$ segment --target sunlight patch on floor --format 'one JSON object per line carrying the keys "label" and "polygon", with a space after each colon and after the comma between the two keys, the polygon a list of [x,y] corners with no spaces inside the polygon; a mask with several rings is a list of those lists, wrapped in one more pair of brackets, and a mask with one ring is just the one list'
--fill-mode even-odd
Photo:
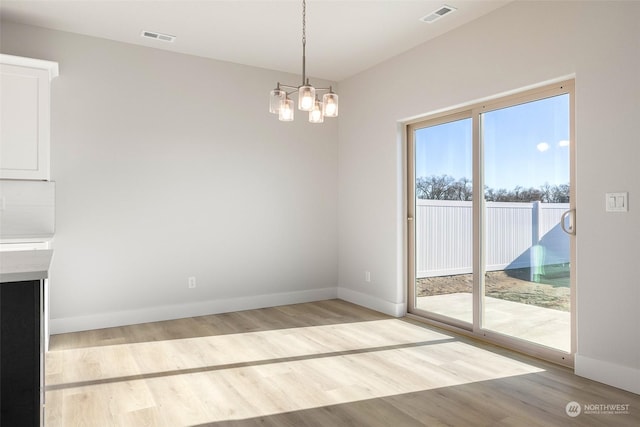
{"label": "sunlight patch on floor", "polygon": [[[105,425],[133,425],[145,421],[174,426],[250,418],[457,385],[543,371],[539,368],[463,342],[449,335],[397,319],[275,330],[217,336],[53,351],[47,354],[47,407],[52,411],[73,411],[80,419],[105,421]],[[60,419],[54,412],[49,425]]]}

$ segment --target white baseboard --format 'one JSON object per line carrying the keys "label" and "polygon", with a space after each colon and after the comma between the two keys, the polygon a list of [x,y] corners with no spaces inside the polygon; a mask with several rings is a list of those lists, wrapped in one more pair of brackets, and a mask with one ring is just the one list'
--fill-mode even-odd
{"label": "white baseboard", "polygon": [[575,366],[574,370],[575,374],[596,381],[638,394],[640,394],[640,370],[629,367],[619,365],[604,361],[575,354]]}
{"label": "white baseboard", "polygon": [[337,295],[338,298],[358,305],[396,317],[403,317],[406,313],[406,303],[394,303],[356,291],[338,286]]}
{"label": "white baseboard", "polygon": [[331,287],[304,291],[260,295],[240,298],[220,299],[191,303],[160,306],[133,310],[102,313],[84,316],[50,319],[50,334],[56,334],[129,325],[143,323],[230,312],[301,303],[337,298],[337,288]]}

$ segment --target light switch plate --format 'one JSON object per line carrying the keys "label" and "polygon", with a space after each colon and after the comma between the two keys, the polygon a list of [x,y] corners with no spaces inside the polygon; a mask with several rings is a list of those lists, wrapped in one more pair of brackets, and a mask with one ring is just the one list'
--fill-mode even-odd
{"label": "light switch plate", "polygon": [[616,193],[606,193],[605,204],[606,202],[606,212],[628,212],[628,192],[618,192]]}

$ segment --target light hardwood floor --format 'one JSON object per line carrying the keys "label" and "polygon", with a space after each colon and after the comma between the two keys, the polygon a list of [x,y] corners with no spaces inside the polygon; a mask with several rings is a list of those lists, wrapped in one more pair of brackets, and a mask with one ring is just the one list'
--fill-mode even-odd
{"label": "light hardwood floor", "polygon": [[[53,336],[46,360],[46,426],[168,426],[385,426],[640,426],[640,396],[575,376],[570,370],[458,336],[410,320],[393,318],[338,300],[325,301]],[[627,414],[584,414],[569,418],[564,409],[571,400],[583,404],[628,404]]]}

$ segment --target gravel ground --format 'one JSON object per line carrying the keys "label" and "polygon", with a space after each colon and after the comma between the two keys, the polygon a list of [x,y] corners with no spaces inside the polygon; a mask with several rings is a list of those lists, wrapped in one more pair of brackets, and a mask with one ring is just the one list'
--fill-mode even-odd
{"label": "gravel ground", "polygon": [[[486,295],[491,297],[565,311],[570,311],[570,288],[565,286],[556,286],[524,280],[507,274],[503,271],[486,272],[485,281],[485,289]],[[464,292],[472,293],[472,274],[461,275],[434,277],[417,279],[417,297]]]}

